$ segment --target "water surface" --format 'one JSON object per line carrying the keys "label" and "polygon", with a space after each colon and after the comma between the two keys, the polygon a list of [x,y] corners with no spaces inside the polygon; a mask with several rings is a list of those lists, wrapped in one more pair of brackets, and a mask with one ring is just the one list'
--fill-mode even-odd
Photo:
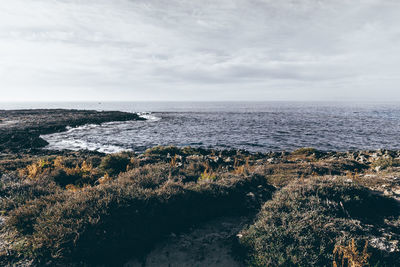
{"label": "water surface", "polygon": [[323,150],[357,150],[386,148],[387,149],[400,149],[399,139],[400,125],[400,103],[350,103],[306,102],[128,102],[82,103],[16,103],[0,104],[0,108],[71,108],[105,110],[117,110],[140,113],[148,119],[147,121],[117,122],[105,123],[101,125],[89,125],[70,129],[66,132],[43,136],[50,144],[48,149],[87,149],[105,152],[114,152],[122,150],[131,150],[139,152],[156,145],[190,146],[223,149],[244,149],[254,152],[292,150],[302,147],[313,147]]}

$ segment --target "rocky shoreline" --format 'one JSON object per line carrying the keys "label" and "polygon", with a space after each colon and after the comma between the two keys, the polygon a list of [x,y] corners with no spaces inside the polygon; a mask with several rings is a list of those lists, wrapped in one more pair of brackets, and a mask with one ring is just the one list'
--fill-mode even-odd
{"label": "rocky shoreline", "polygon": [[75,127],[87,124],[100,124],[105,122],[139,120],[145,120],[136,114],[116,111],[101,111],[54,109],[36,109],[34,110],[0,110],[0,153],[13,152],[32,152],[47,145],[47,142],[40,137],[40,135],[66,131],[66,126]]}

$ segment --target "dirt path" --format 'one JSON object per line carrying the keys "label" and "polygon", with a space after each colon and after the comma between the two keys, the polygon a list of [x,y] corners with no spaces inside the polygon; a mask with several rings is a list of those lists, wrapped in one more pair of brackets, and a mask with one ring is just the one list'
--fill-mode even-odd
{"label": "dirt path", "polygon": [[223,217],[203,224],[187,232],[177,235],[173,234],[166,240],[156,245],[154,249],[148,254],[144,262],[140,262],[134,259],[125,264],[124,267],[200,267],[226,266],[233,267],[240,267],[244,265],[235,260],[232,250],[232,246],[238,233],[250,220],[245,217]]}

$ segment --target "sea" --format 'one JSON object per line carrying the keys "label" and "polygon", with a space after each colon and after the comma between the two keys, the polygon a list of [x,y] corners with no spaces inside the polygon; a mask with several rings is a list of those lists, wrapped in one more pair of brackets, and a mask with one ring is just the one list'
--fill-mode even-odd
{"label": "sea", "polygon": [[381,149],[400,149],[400,102],[387,102],[383,103],[357,102],[52,102],[18,103],[4,102],[0,104],[0,109],[66,108],[70,109],[105,110],[114,110],[137,113],[148,120],[143,121],[111,122],[99,125],[91,124],[74,128],[68,127],[68,131],[41,136],[50,143],[45,149],[60,150],[79,150],[84,149],[108,153],[112,153],[127,150],[141,153],[148,148],[159,145],[185,146],[233,150],[242,149],[252,152],[291,151],[303,147],[311,147],[325,151],[372,150]]}

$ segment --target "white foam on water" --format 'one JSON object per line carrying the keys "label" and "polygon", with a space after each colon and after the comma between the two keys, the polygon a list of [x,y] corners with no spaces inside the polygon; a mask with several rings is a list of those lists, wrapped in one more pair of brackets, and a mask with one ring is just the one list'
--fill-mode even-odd
{"label": "white foam on water", "polygon": [[130,129],[134,125],[138,123],[142,123],[155,122],[161,120],[161,118],[155,116],[148,112],[136,113],[141,117],[146,119],[146,121],[124,121],[108,122],[100,124],[88,124],[76,127],[67,126],[65,132],[55,133],[41,136],[42,139],[46,140],[49,144],[44,148],[50,150],[70,150],[74,151],[85,150],[96,151],[104,153],[117,153],[123,151],[132,151],[132,149],[112,144],[107,144],[103,142],[97,142],[98,135],[100,134],[107,139],[111,140],[113,136]]}
{"label": "white foam on water", "polygon": [[50,150],[70,150],[74,151],[85,150],[96,151],[109,154],[110,153],[117,153],[123,151],[129,151],[131,150],[118,146],[112,145],[108,145],[92,142],[76,139],[59,139],[56,137],[52,138],[51,136],[40,136],[44,139],[50,144],[44,148]]}
{"label": "white foam on water", "polygon": [[150,112],[138,112],[137,114],[142,118],[143,118],[150,122],[155,122],[161,120],[161,118],[154,115]]}

